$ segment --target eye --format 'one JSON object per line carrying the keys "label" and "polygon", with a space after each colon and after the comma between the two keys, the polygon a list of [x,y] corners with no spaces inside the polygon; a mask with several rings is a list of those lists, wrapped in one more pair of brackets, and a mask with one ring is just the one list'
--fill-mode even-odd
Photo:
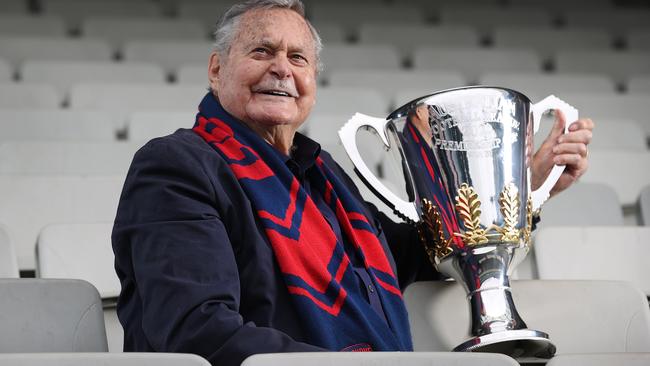
{"label": "eye", "polygon": [[256,54],[260,54],[265,55],[270,53],[271,52],[267,49],[263,47],[258,47],[254,49],[253,50],[252,52]]}
{"label": "eye", "polygon": [[301,63],[308,63],[308,62],[307,58],[300,54],[293,54],[289,57],[291,57],[291,59]]}

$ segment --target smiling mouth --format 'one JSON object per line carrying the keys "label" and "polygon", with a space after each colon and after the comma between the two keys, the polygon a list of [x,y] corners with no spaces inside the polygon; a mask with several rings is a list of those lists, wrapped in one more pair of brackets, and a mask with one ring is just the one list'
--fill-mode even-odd
{"label": "smiling mouth", "polygon": [[254,92],[267,95],[274,96],[290,98],[295,98],[298,96],[295,96],[289,92],[284,91],[280,90],[254,90]]}

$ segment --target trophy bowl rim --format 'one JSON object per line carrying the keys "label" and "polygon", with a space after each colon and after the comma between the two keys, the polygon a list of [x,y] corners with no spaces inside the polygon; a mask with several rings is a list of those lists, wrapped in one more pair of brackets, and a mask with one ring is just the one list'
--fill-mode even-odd
{"label": "trophy bowl rim", "polygon": [[511,88],[494,85],[473,85],[469,86],[465,86],[445,89],[421,96],[410,101],[397,108],[386,117],[387,120],[393,120],[407,115],[408,111],[415,107],[419,102],[433,96],[456,91],[476,89],[487,89],[507,91],[518,95],[531,102],[530,98],[522,92]]}

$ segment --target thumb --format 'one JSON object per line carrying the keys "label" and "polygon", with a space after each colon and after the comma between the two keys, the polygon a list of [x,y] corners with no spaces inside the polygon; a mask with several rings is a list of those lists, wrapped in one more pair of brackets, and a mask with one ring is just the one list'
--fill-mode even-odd
{"label": "thumb", "polygon": [[554,111],[555,119],[552,130],[551,131],[549,135],[549,137],[555,139],[555,140],[564,133],[564,131],[566,123],[566,118],[563,112],[559,109],[555,109]]}

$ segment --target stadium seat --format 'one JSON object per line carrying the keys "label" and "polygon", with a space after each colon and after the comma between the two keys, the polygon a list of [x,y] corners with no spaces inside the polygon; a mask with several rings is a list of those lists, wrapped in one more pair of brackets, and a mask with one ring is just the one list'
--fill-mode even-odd
{"label": "stadium seat", "polygon": [[627,90],[629,93],[642,94],[650,94],[650,75],[639,75],[637,76],[633,76],[628,79],[627,84]]}
{"label": "stadium seat", "polygon": [[20,270],[35,270],[34,250],[38,234],[42,228],[49,224],[71,222],[80,223],[110,221],[114,220],[116,210],[124,178],[123,176],[50,176],[0,175],[0,222],[4,223],[13,242]]}
{"label": "stadium seat", "polygon": [[39,234],[36,249],[37,277],[46,278],[81,279],[89,282],[97,289],[104,304],[104,318],[109,351],[114,352],[121,352],[123,347],[123,330],[116,315],[115,300],[119,295],[121,287],[114,266],[114,256],[111,243],[112,222],[105,223],[67,224],[54,224],[46,226]]}
{"label": "stadium seat", "polygon": [[0,144],[4,141],[109,141],[115,140],[116,132],[120,126],[116,120],[108,113],[100,111],[90,111],[59,109],[2,109],[0,111]]}
{"label": "stadium seat", "polygon": [[0,279],[0,334],[3,340],[0,344],[0,353],[65,352],[107,352],[107,345],[102,313],[102,303],[96,289],[90,284],[81,280],[51,279],[22,279]]}
{"label": "stadium seat", "polygon": [[[511,281],[513,299],[518,311],[529,328],[548,333],[551,340],[557,348],[557,354],[615,352],[650,352],[650,310],[646,298],[641,291],[627,282],[609,281],[529,280]],[[464,288],[453,281],[414,282],[404,292],[404,299],[407,307],[415,351],[449,351],[469,338],[470,312]],[[572,266],[577,263],[573,257]]]}
{"label": "stadium seat", "polygon": [[0,82],[4,83],[7,82],[11,81],[13,78],[13,72],[8,62],[3,59],[0,58]]}
{"label": "stadium seat", "polygon": [[490,34],[496,26],[550,26],[554,23],[552,13],[542,7],[528,6],[530,7],[504,7],[461,4],[455,4],[453,5],[445,5],[439,10],[440,23],[444,25],[469,25],[478,29],[482,36],[486,36]]}
{"label": "stadium seat", "polygon": [[636,152],[612,150],[592,150],[590,153],[590,166],[586,173],[582,176],[581,181],[585,182],[602,183],[612,186],[615,190],[623,206],[631,207],[636,203],[640,193],[644,186],[650,182],[650,170],[646,168],[650,166],[650,152]]}
{"label": "stadium seat", "polygon": [[324,70],[319,75],[321,80],[328,80],[328,75],[335,70],[346,69],[366,69],[371,68],[376,69],[399,70],[401,66],[401,58],[396,47],[387,44],[369,45],[360,44],[356,45],[336,44],[325,47],[321,54],[321,60],[324,66]]}
{"label": "stadium seat", "polygon": [[134,40],[125,42],[123,50],[123,56],[125,61],[154,63],[161,66],[169,74],[176,74],[178,69],[183,65],[190,64],[198,64],[203,65],[204,71],[204,78],[199,81],[203,83],[207,82],[207,66],[213,47],[211,43],[207,41],[175,41],[171,40],[167,41],[142,41]]}
{"label": "stadium seat", "polygon": [[637,29],[632,29],[627,33],[626,38],[626,44],[628,49],[632,50],[649,51],[650,49],[650,31],[646,28],[639,28]]}
{"label": "stadium seat", "polygon": [[185,19],[174,19],[143,17],[142,18],[117,16],[110,17],[104,16],[97,16],[84,19],[82,26],[82,33],[84,37],[107,40],[115,49],[121,49],[125,42],[133,40],[145,41],[147,40],[176,41],[200,41],[205,39],[206,33],[202,25],[193,20]]}
{"label": "stadium seat", "polygon": [[468,366],[472,365],[495,366],[515,366],[519,364],[512,358],[499,354],[475,353],[427,352],[336,352],[316,353],[289,353],[259,354],[248,357],[241,365],[246,366],[269,366],[273,365],[294,366],[310,365],[315,366],[326,366],[335,365],[339,366],[376,365],[427,366],[433,365],[440,366]]}
{"label": "stadium seat", "polygon": [[173,85],[115,84],[110,85],[90,83],[76,84],[72,89],[70,96],[70,108],[75,109],[94,109],[107,111],[119,118],[125,123],[127,116],[136,111],[147,110],[157,110],[161,111],[172,110],[197,110],[199,104],[207,92],[206,84],[188,85]]}
{"label": "stadium seat", "polygon": [[503,72],[489,72],[482,75],[479,80],[479,83],[484,85],[501,86],[513,89],[523,93],[530,97],[542,98],[552,94],[562,99],[563,93],[589,92],[598,93],[596,92],[615,93],[615,86],[612,80],[600,74],[583,74],[575,73],[559,75],[555,74],[530,73],[516,72]]}
{"label": "stadium seat", "polygon": [[78,31],[84,18],[98,16],[145,17],[161,17],[162,10],[157,4],[152,1],[106,0],[95,0],[91,1],[85,0],[58,0],[54,1],[41,1],[41,11],[45,14],[54,14],[62,16],[72,31]]}
{"label": "stadium seat", "polygon": [[0,83],[0,108],[19,108],[42,109],[55,109],[61,107],[63,97],[54,86],[45,84],[37,84],[15,83],[10,82],[8,83]]}
{"label": "stadium seat", "polygon": [[641,193],[639,198],[640,212],[640,225],[650,226],[650,184],[645,186]]}
{"label": "stadium seat", "polygon": [[520,72],[529,72],[536,73],[541,70],[541,62],[538,56],[534,51],[527,49],[478,49],[444,48],[420,47],[415,51],[413,63],[415,69],[429,69],[456,70],[461,72],[470,83],[476,83],[480,75],[488,72],[497,71]]}
{"label": "stadium seat", "polygon": [[5,141],[0,143],[0,174],[7,175],[21,174],[26,175],[125,175],[135,152],[140,148],[141,144],[122,142],[74,141]]}
{"label": "stadium seat", "polygon": [[67,30],[64,22],[61,17],[54,15],[43,15],[37,16],[31,15],[5,14],[0,11],[0,36],[21,36],[36,37],[40,36],[49,37],[65,37]]}
{"label": "stadium seat", "polygon": [[613,188],[605,184],[595,183],[588,183],[578,182],[557,196],[549,200],[542,206],[541,215],[542,220],[538,223],[537,228],[560,226],[598,225],[599,226],[622,226],[624,223],[622,208],[617,195]]}
{"label": "stadium seat", "polygon": [[142,111],[133,113],[129,118],[127,124],[127,136],[130,141],[147,141],[154,138],[171,134],[180,128],[193,128],[197,111],[191,110],[185,111],[153,112]]}
{"label": "stadium seat", "polygon": [[630,77],[639,74],[650,73],[650,52],[628,52],[624,53],[620,52],[616,53],[611,51],[564,50],[557,53],[555,61],[555,66],[558,73],[598,73],[609,76],[616,82],[622,84]]}
{"label": "stadium seat", "polygon": [[323,87],[318,90],[314,107],[311,113],[312,115],[323,114],[347,115],[351,117],[354,113],[358,112],[378,117],[387,115],[389,107],[389,102],[384,98],[380,92],[369,88],[353,88]]}
{"label": "stadium seat", "polygon": [[20,37],[0,36],[0,56],[10,62],[14,67],[18,68],[26,60],[49,60],[72,61],[110,61],[113,55],[110,47],[108,43],[102,40],[80,39],[57,38],[51,37]]}
{"label": "stadium seat", "polygon": [[422,46],[441,47],[478,47],[480,41],[478,32],[473,27],[466,25],[459,25],[455,24],[442,26],[433,26],[426,24],[397,24],[391,23],[387,24],[367,23],[363,23],[360,28],[359,35],[359,44],[381,44],[389,43],[395,45],[399,50],[403,58],[412,59],[413,51],[418,47]]}
{"label": "stadium seat", "polygon": [[217,0],[213,1],[178,1],[177,15],[182,19],[191,19],[200,22],[204,26],[206,30],[212,31],[221,17],[225,12],[234,2],[228,0],[222,1]]}
{"label": "stadium seat", "polygon": [[650,297],[650,270],[647,264],[647,259],[650,254],[650,228],[646,227],[624,226],[568,226],[566,227],[543,227],[537,234],[534,247],[539,275],[540,279],[557,280],[561,279],[572,280],[615,280],[628,281]]}
{"label": "stadium seat", "polygon": [[165,73],[161,67],[152,63],[133,62],[123,63],[117,63],[105,61],[25,61],[20,73],[22,81],[34,83],[38,82],[50,84],[58,88],[59,92],[64,95],[68,94],[72,86],[79,83],[85,83],[100,82],[104,84],[115,83],[140,83],[163,84],[166,80]]}
{"label": "stadium seat", "polygon": [[176,83],[181,84],[199,84],[204,83],[207,87],[209,82],[208,79],[208,61],[204,59],[204,62],[200,62],[184,63],[178,67],[175,75]]}
{"label": "stadium seat", "polygon": [[0,278],[18,278],[19,274],[15,250],[10,238],[5,227],[0,224]]}
{"label": "stadium seat", "polygon": [[191,354],[169,353],[142,353],[138,352],[118,353],[83,353],[75,352],[73,353],[26,353],[0,354],[0,363],[5,366],[86,366],[91,365],[114,366],[210,366],[209,362],[197,355]]}
{"label": "stadium seat", "polygon": [[426,17],[419,8],[407,4],[391,5],[380,3],[369,6],[366,4],[351,2],[340,3],[332,2],[313,2],[306,9],[309,19],[316,24],[323,23],[335,23],[340,25],[344,29],[347,34],[353,34],[357,32],[360,24],[360,18],[367,22],[373,22],[386,24],[394,22],[397,18],[401,23],[424,23]]}
{"label": "stadium seat", "polygon": [[621,36],[628,30],[647,26],[648,19],[650,19],[650,11],[645,9],[624,8],[620,9],[590,9],[591,5],[579,9],[571,10],[567,10],[563,12],[563,18],[567,28],[582,27],[595,27],[607,30],[612,34],[618,37]]}
{"label": "stadium seat", "polygon": [[551,359],[546,365],[549,366],[609,366],[614,365],[637,366],[644,366],[650,364],[650,353],[633,353],[606,353],[584,354],[573,354],[559,355]]}
{"label": "stadium seat", "polygon": [[546,61],[552,60],[556,53],[561,50],[576,50],[585,49],[608,50],[612,53],[611,49],[613,42],[613,38],[606,30],[595,28],[573,29],[559,29],[548,27],[514,26],[499,26],[494,30],[493,41],[494,47],[499,48],[523,48],[528,47],[537,51],[542,58]]}
{"label": "stadium seat", "polygon": [[580,115],[590,117],[596,121],[601,119],[618,120],[624,119],[638,122],[650,138],[650,95],[646,94],[616,94],[594,93],[567,93],[562,96],[567,102],[574,106],[580,111]]}
{"label": "stadium seat", "polygon": [[324,22],[312,24],[317,30],[322,42],[326,47],[330,44],[339,44],[344,43],[355,35],[347,34],[346,32],[341,26],[335,23]]}
{"label": "stadium seat", "polygon": [[399,106],[400,101],[395,100],[396,92],[402,88],[412,88],[424,90],[432,92],[461,86],[467,84],[459,72],[446,71],[426,70],[380,70],[374,69],[352,70],[341,69],[332,71],[329,77],[329,86],[335,87],[371,88],[381,93],[386,100],[390,102],[390,107],[393,108]]}

